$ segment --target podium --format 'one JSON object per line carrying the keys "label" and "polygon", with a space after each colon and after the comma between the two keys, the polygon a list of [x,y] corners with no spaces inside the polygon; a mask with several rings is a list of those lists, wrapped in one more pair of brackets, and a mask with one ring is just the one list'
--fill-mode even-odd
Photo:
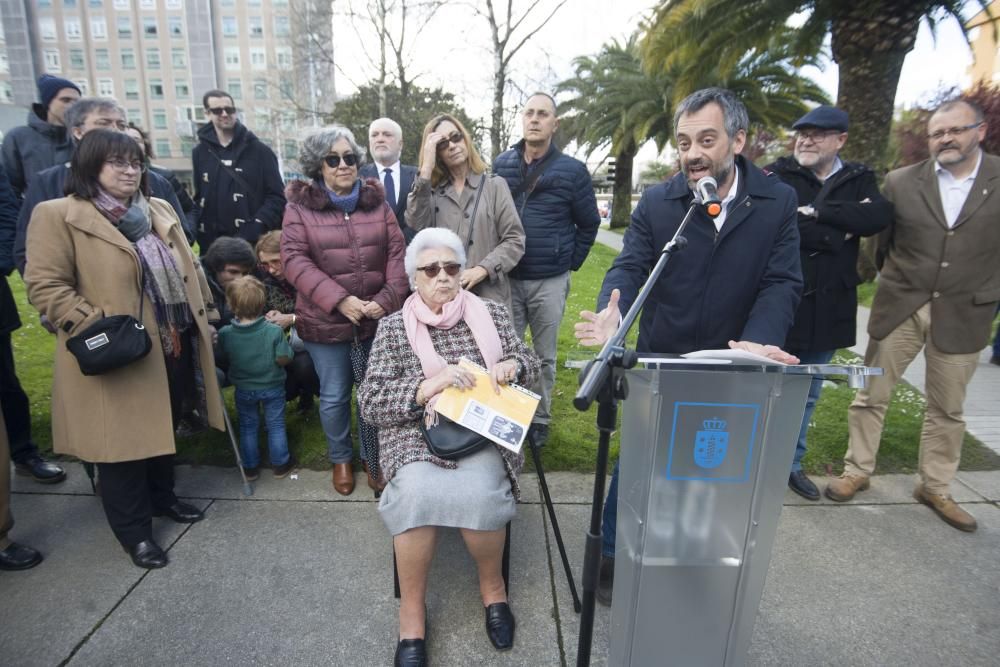
{"label": "podium", "polygon": [[638,366],[626,373],[629,390],[622,417],[614,595],[612,608],[609,665],[742,665],[746,661],[812,375],[846,376],[850,386],[863,386],[866,375],[881,374],[881,370],[855,366],[823,365],[784,366],[707,363],[643,356]]}

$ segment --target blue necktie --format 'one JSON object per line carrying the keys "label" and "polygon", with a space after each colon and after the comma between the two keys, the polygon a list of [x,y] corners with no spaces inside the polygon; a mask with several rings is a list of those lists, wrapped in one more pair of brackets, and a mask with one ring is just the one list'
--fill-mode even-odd
{"label": "blue necktie", "polygon": [[394,209],[396,205],[396,196],[394,180],[391,168],[386,168],[384,171],[384,185],[386,193],[386,199]]}

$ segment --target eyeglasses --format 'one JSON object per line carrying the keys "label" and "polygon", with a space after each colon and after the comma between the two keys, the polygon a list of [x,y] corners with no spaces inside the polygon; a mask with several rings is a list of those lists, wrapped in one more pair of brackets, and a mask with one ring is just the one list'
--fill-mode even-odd
{"label": "eyeglasses", "polygon": [[978,122],[963,126],[939,130],[936,131],[927,135],[930,140],[937,141],[944,139],[947,136],[951,136],[958,137],[964,134],[968,131],[976,128],[983,124],[983,121]]}
{"label": "eyeglasses", "polygon": [[796,139],[801,142],[809,141],[813,143],[820,143],[830,136],[842,133],[838,130],[801,130],[796,132]]}
{"label": "eyeglasses", "polygon": [[105,161],[105,163],[111,166],[116,170],[121,172],[125,172],[130,168],[141,173],[146,171],[146,167],[144,163],[140,161],[128,161],[118,158],[109,160]]}
{"label": "eyeglasses", "polygon": [[453,277],[457,275],[461,269],[461,265],[459,263],[449,262],[450,263],[439,264],[431,264],[420,267],[417,267],[417,271],[423,271],[428,278],[436,278],[442,268],[447,275]]}
{"label": "eyeglasses", "polygon": [[454,131],[437,143],[436,148],[439,150],[447,147],[449,143],[456,145],[464,141],[463,135],[458,131]]}
{"label": "eyeglasses", "polygon": [[207,109],[212,115],[220,116],[224,113],[230,116],[236,115],[237,108],[233,106],[226,106],[222,107],[211,107]]}
{"label": "eyeglasses", "polygon": [[331,168],[335,168],[339,167],[342,161],[348,167],[354,167],[357,163],[358,159],[356,155],[352,153],[347,153],[342,156],[335,154],[328,155],[323,158],[326,164]]}

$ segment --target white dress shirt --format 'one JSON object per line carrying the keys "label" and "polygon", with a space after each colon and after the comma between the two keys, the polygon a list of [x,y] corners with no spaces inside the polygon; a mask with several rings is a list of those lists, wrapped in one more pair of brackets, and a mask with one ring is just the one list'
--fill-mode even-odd
{"label": "white dress shirt", "polygon": [[960,180],[956,179],[950,172],[938,163],[935,164],[940,196],[947,224],[949,228],[954,226],[969,194],[976,178],[982,161],[982,152],[980,148],[975,167],[969,175]]}
{"label": "white dress shirt", "polygon": [[734,162],[733,168],[734,176],[733,182],[726,196],[721,202],[721,212],[713,221],[718,233],[721,229],[727,217],[728,207],[732,201],[734,201],[738,192],[739,182],[739,170]]}

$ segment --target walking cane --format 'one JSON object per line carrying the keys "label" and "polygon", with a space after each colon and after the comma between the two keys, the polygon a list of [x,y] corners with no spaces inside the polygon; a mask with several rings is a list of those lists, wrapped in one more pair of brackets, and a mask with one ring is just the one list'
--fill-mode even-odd
{"label": "walking cane", "polygon": [[243,483],[243,493],[246,497],[253,495],[253,487],[247,479],[243,467],[241,458],[226,405],[224,395],[220,387],[220,397],[222,400],[223,413],[226,429],[233,449],[237,464]]}

